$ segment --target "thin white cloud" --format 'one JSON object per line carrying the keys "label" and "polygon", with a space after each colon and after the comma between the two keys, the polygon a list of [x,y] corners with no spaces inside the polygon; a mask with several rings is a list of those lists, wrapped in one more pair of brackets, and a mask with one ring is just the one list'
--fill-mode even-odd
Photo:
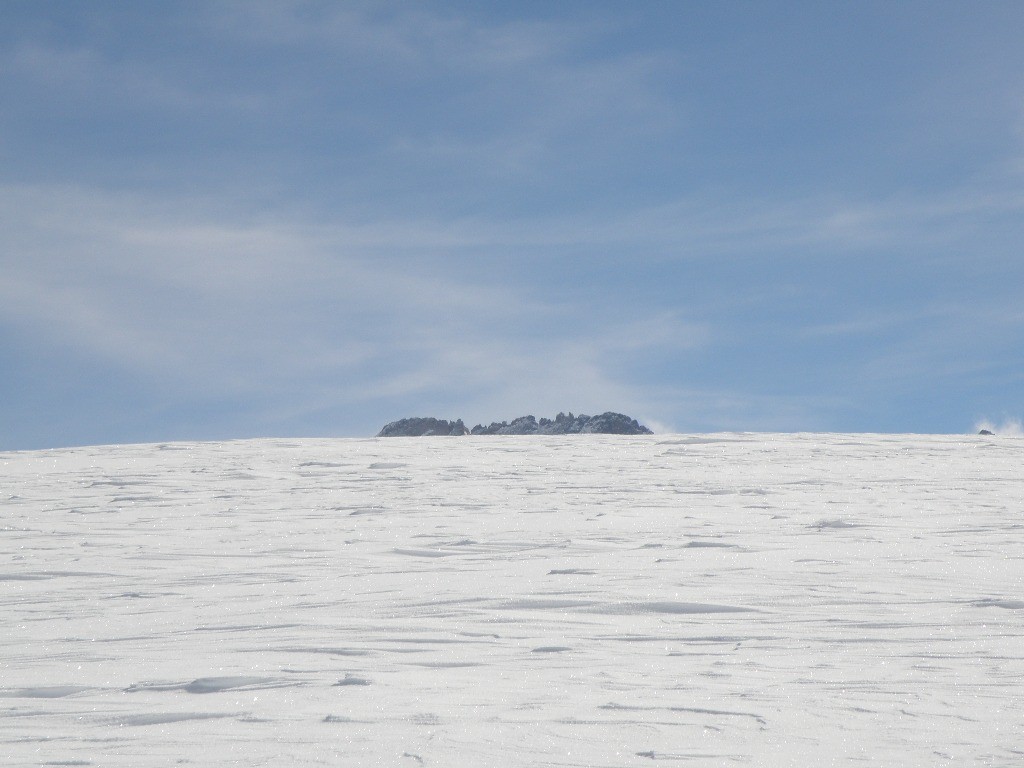
{"label": "thin white cloud", "polygon": [[503,69],[550,58],[570,43],[585,39],[585,28],[550,22],[513,21],[492,24],[474,20],[470,16],[444,12],[426,5],[349,3],[270,2],[248,0],[213,4],[205,10],[204,25],[226,39],[242,40],[261,45],[307,49],[317,47],[341,57],[371,59],[383,66],[404,70],[409,67],[449,69]]}
{"label": "thin white cloud", "polygon": [[[648,317],[588,317],[590,308],[533,297],[529,283],[474,283],[429,255],[453,240],[434,225],[421,229],[413,222],[359,226],[258,223],[177,207],[71,188],[0,188],[0,215],[16,224],[5,232],[0,283],[0,320],[37,343],[102,360],[124,371],[160,380],[164,384],[223,396],[288,392],[307,401],[307,413],[338,403],[400,398],[480,402],[477,412],[507,406],[564,408],[638,401],[636,384],[628,382],[628,362],[651,351],[694,351],[708,341],[707,327],[670,312],[654,312]],[[394,248],[406,253],[405,258],[379,257]],[[569,320],[560,331],[552,321]]]}
{"label": "thin white cloud", "polygon": [[[205,211],[186,201],[141,199],[69,187],[0,187],[0,214],[12,224],[3,234],[0,317],[41,341],[102,358],[131,371],[210,390],[251,393],[299,386],[313,410],[340,396],[355,402],[385,398],[464,403],[466,418],[486,418],[500,408],[628,408],[651,415],[685,412],[681,393],[661,398],[630,373],[634,362],[700,352],[740,331],[742,324],[715,330],[699,316],[633,302],[613,312],[536,296],[528,280],[470,280],[447,255],[454,252],[489,254],[496,248],[547,247],[595,238],[591,221],[568,220],[532,227],[482,220],[455,222],[391,219],[358,223],[268,220],[226,208]],[[921,375],[953,375],[985,364],[958,352],[972,347],[972,336],[1019,338],[1022,311],[1000,301],[984,306],[919,305],[899,312],[854,314],[849,320],[806,326],[800,333],[808,339],[899,331],[898,338],[857,362],[857,381],[894,383],[894,375],[912,384]],[[697,398],[702,413],[720,413],[718,424],[741,424],[754,410],[737,406],[737,420],[707,397]],[[716,237],[722,223],[694,213],[686,238]],[[795,405],[763,426],[800,422]],[[742,220],[735,225],[745,235],[755,228]]]}
{"label": "thin white cloud", "polygon": [[[679,106],[662,92],[668,75],[678,72],[674,53],[610,53],[599,44],[617,29],[592,12],[583,19],[553,21],[487,20],[470,12],[458,13],[422,5],[378,4],[243,3],[218,4],[209,10],[211,27],[230,44],[241,44],[273,56],[286,50],[326,71],[344,73],[354,68],[372,73],[374,89],[398,88],[393,105],[404,105],[407,88],[431,92],[435,110],[420,107],[416,119],[384,120],[388,130],[377,134],[399,161],[417,167],[431,164],[483,179],[543,178],[568,161],[569,150],[584,153],[590,163],[622,152],[623,147],[679,127]],[[288,83],[290,99],[307,84]],[[332,94],[335,86],[325,82],[313,88]],[[379,124],[383,114],[374,112],[371,122]],[[354,103],[356,114],[365,107]]]}
{"label": "thin white cloud", "polygon": [[780,249],[787,249],[790,257],[812,252],[817,259],[845,256],[849,252],[912,245],[919,253],[924,246],[947,246],[955,239],[982,235],[992,219],[1024,213],[1024,192],[1003,180],[990,187],[967,186],[956,189],[878,200],[847,200],[835,197],[773,198],[734,194],[694,195],[656,206],[642,207],[588,222],[584,236],[595,242],[643,242],[673,247],[669,258],[696,258],[728,252],[776,258]]}
{"label": "thin white cloud", "polygon": [[143,58],[115,59],[94,47],[62,47],[52,43],[28,40],[11,49],[5,57],[8,76],[16,75],[36,89],[38,99],[53,98],[57,93],[78,104],[116,103],[119,109],[134,109],[140,104],[178,112],[207,111],[251,111],[266,106],[263,98],[253,93],[199,85],[182,74],[175,75],[174,69]]}
{"label": "thin white cloud", "polygon": [[628,321],[609,330],[591,342],[596,354],[624,354],[636,352],[646,352],[653,349],[691,351],[704,347],[712,340],[712,330],[706,322],[689,321],[681,317],[678,310],[660,312],[635,321]]}

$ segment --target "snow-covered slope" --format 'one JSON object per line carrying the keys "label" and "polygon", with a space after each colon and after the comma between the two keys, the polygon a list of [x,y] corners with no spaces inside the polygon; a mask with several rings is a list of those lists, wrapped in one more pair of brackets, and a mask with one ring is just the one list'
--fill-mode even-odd
{"label": "snow-covered slope", "polygon": [[1018,765],[1024,755],[1024,441],[1007,438],[834,435],[625,436],[270,441],[91,448],[0,454],[0,763],[7,766],[491,766],[802,765]]}

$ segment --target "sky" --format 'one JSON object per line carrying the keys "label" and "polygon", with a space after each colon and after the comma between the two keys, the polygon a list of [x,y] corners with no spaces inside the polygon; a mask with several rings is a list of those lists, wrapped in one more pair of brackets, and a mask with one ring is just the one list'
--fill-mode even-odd
{"label": "sky", "polygon": [[147,3],[2,0],[0,21],[0,450],[178,440],[373,435],[388,421],[408,416],[462,417],[470,424],[533,414],[624,412],[660,432],[793,431],[964,433],[982,424],[1012,424],[1024,414],[1024,3],[1015,2],[369,2],[205,2]]}

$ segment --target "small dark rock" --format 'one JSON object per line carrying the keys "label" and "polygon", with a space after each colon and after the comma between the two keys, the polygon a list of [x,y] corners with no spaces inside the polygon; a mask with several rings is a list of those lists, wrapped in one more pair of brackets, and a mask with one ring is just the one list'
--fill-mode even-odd
{"label": "small dark rock", "polygon": [[981,429],[978,434],[984,436],[992,436],[995,434],[991,431],[986,429]]}

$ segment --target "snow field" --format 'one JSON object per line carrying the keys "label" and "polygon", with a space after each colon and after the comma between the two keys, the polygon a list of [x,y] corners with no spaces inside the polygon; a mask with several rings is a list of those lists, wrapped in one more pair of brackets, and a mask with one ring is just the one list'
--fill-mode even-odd
{"label": "snow field", "polygon": [[0,454],[0,762],[12,766],[309,765],[467,766],[828,765],[1018,765],[1024,753],[1024,441],[996,436],[702,435],[286,440],[86,448]]}

